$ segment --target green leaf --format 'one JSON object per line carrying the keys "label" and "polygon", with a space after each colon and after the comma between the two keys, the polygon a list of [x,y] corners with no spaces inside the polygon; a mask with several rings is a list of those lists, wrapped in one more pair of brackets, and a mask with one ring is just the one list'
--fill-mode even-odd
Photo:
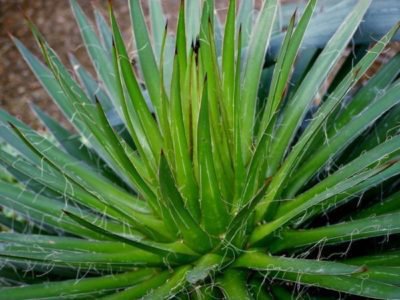
{"label": "green leaf", "polygon": [[[380,266],[376,267],[368,267],[365,275],[368,276],[369,279],[382,282],[388,284],[399,286],[400,282],[400,268],[396,267],[384,267]],[[361,275],[360,275],[356,277],[364,278],[366,278]]]}
{"label": "green leaf", "polygon": [[[140,212],[148,213],[149,211],[146,204],[106,179],[102,177],[93,170],[83,163],[74,159],[59,149],[48,140],[46,138],[39,135],[32,130],[14,126],[13,130],[19,135],[20,139],[30,147],[38,155],[53,167],[54,167],[72,179],[78,184],[90,191],[96,190],[97,193],[101,194],[107,199],[117,205],[124,205],[123,203]],[[107,187],[101,190],[95,189],[100,185]]]}
{"label": "green leaf", "polygon": [[183,237],[183,242],[196,251],[204,252],[211,249],[211,240],[205,232],[201,229],[199,225],[190,214],[184,205],[184,202],[180,193],[175,184],[175,182],[172,174],[164,155],[161,155],[161,158],[159,172],[159,178],[161,190],[161,194],[166,207],[180,231]]}
{"label": "green leaf", "polygon": [[[355,54],[347,55],[346,49],[353,35],[358,36],[364,15],[370,18],[372,0],[351,0],[351,5],[323,0],[319,4],[331,11],[349,12],[343,23],[324,49],[309,48],[310,37],[314,38],[315,26],[310,24],[316,0],[300,5],[302,17],[297,24],[294,15],[289,23],[289,8],[279,9],[278,0],[264,0],[259,11],[254,8],[254,0],[230,0],[224,28],[218,10],[221,6],[213,0],[182,0],[174,34],[167,26],[162,0],[129,0],[134,43],[132,50],[126,44],[109,2],[110,27],[99,9],[94,12],[96,29],[75,0],[71,0],[71,6],[97,77],[71,55],[72,73],[63,63],[32,22],[27,21],[43,54],[47,67],[16,39],[15,44],[34,73],[75,129],[70,131],[39,109],[34,109],[50,133],[39,133],[0,109],[0,223],[8,233],[0,233],[0,284],[19,288],[3,290],[11,293],[8,298],[69,299],[210,299],[214,298],[245,299],[289,299],[295,294],[311,300],[322,289],[334,290],[330,295],[356,295],[367,298],[394,299],[399,296],[400,274],[397,243],[392,241],[378,254],[373,248],[364,258],[354,252],[335,261],[327,261],[306,254],[321,244],[333,249],[350,246],[353,239],[368,239],[400,233],[397,182],[400,171],[400,114],[398,69],[400,61],[397,55],[365,86],[365,73],[386,48],[399,27],[398,23],[373,46],[357,46]],[[343,212],[335,209],[359,198],[372,206]],[[332,225],[320,218],[324,213],[344,222]],[[300,294],[295,284],[318,286]],[[325,36],[332,36],[332,30],[322,23],[313,23],[326,31]],[[318,21],[325,16],[318,11]],[[364,58],[359,54],[369,48]]]}
{"label": "green leaf", "polygon": [[341,263],[309,259],[289,258],[281,256],[272,256],[262,253],[254,251],[250,251],[240,256],[233,264],[234,267],[247,268],[262,271],[277,271],[285,273],[309,274],[330,275],[345,275],[357,273],[364,270],[358,266],[353,266]]}
{"label": "green leaf", "polygon": [[254,3],[254,0],[249,0],[247,1],[239,1],[239,5],[237,14],[236,31],[242,31],[242,40],[243,38],[242,44],[244,48],[247,47],[249,41],[253,26]]}
{"label": "green leaf", "polygon": [[218,289],[214,286],[211,286],[203,285],[195,289],[191,295],[193,299],[194,300],[211,300],[217,298],[221,296]]}
{"label": "green leaf", "polygon": [[[311,188],[296,199],[283,204],[279,209],[277,213],[277,217],[294,209],[294,208],[307,201],[307,195],[314,195],[325,190],[342,181],[346,178],[348,178],[364,170],[380,165],[384,164],[391,160],[395,156],[399,154],[400,136],[398,136],[381,144],[367,152],[366,152],[357,158],[330,175],[313,187]],[[355,195],[355,193],[351,193],[351,195]]]}
{"label": "green leaf", "polygon": [[152,291],[143,298],[143,300],[164,299],[171,298],[182,290],[187,284],[186,277],[186,273],[190,270],[191,266],[183,266],[176,269],[171,276],[168,281],[167,281],[162,285],[156,289]]}
{"label": "green leaf", "polygon": [[[63,230],[78,235],[95,238],[100,238],[97,234],[89,231],[84,228],[73,223],[68,220],[63,216],[62,209],[65,208],[65,203],[44,196],[24,189],[18,185],[0,181],[0,189],[2,192],[0,195],[0,204],[16,211],[27,217],[41,227],[48,225],[56,229]],[[75,211],[75,209],[71,207],[71,209]]]}
{"label": "green leaf", "polygon": [[[148,236],[154,237],[154,228],[160,228],[163,222],[156,220],[151,220],[147,214],[134,214],[136,213],[127,214],[127,211],[131,211],[131,207],[124,205],[115,205],[110,201],[106,201],[98,195],[90,191],[85,190],[82,186],[75,182],[59,171],[46,166],[43,162],[42,166],[34,165],[19,157],[14,157],[0,150],[0,161],[25,175],[31,180],[42,184],[42,188],[47,187],[53,191],[57,192],[56,196],[60,198],[64,198],[68,201],[72,201],[73,204],[79,203],[81,205],[92,209],[96,212],[105,216],[113,218],[115,220],[124,222],[124,225],[120,224],[120,233],[127,229],[133,230],[133,226],[137,230]],[[159,230],[155,229],[156,237]]]}
{"label": "green leaf", "polygon": [[[81,104],[72,105],[66,95],[62,88],[52,73],[34,56],[32,54],[21,42],[14,38],[13,40],[23,57],[31,68],[34,73],[46,90],[61,109],[68,120],[70,120],[76,128],[80,131],[87,141],[94,142],[92,138],[88,134],[88,130],[86,126],[81,119],[81,114],[78,108],[81,107]],[[96,151],[100,151],[100,147],[96,147]],[[61,65],[59,71],[64,71]]]}
{"label": "green leaf", "polygon": [[130,0],[129,3],[130,13],[134,36],[140,64],[140,68],[143,75],[147,90],[148,90],[151,100],[154,105],[157,115],[160,119],[162,112],[162,107],[160,99],[160,89],[161,85],[159,69],[158,69],[152,46],[147,29],[140,2],[136,0]]}
{"label": "green leaf", "polygon": [[238,211],[237,211],[229,225],[225,235],[225,238],[227,245],[234,244],[238,247],[243,247],[245,235],[246,235],[249,228],[246,228],[252,226],[254,211],[254,209],[263,197],[265,193],[266,188],[268,185],[269,181],[267,180],[262,188],[254,195],[252,199]]}
{"label": "green leaf", "polygon": [[[103,112],[99,110],[99,106],[93,104],[79,86],[73,79],[52,50],[42,39],[39,33],[36,33],[36,29],[32,27],[36,37],[37,38],[47,62],[67,97],[70,102],[69,106],[73,108],[79,116],[83,124],[81,133],[93,144],[115,173],[119,174],[124,181],[132,187],[137,189],[141,189],[141,192],[151,199],[152,196],[148,186],[146,187],[141,177],[139,177],[129,158],[131,150],[127,144],[122,141],[122,137],[114,135]],[[103,135],[107,136],[106,140]],[[117,138],[118,142],[114,143]],[[124,147],[122,147],[121,142],[123,143]]]}
{"label": "green leaf", "polygon": [[164,256],[168,256],[173,263],[175,259],[182,262],[193,259],[194,253],[186,247],[180,243],[170,244],[157,243],[149,241],[129,238],[112,232],[107,229],[102,225],[98,226],[85,219],[87,217],[82,217],[70,211],[64,211],[64,213],[74,221],[84,227],[97,233],[113,240],[128,244],[140,249],[159,255]]}
{"label": "green leaf", "polygon": [[[182,2],[179,12],[177,28],[176,44],[174,61],[173,76],[175,75],[179,81],[179,87],[176,91],[171,90],[178,87],[177,81],[171,83],[171,88],[170,95],[179,93],[180,100],[181,104],[181,111],[183,122],[183,130],[186,137],[186,141],[188,148],[192,148],[191,141],[190,131],[191,121],[191,105],[192,99],[190,98],[188,93],[184,93],[183,91],[187,91],[191,88],[187,85],[189,84],[190,73],[189,62],[190,58],[187,54],[187,49],[185,21],[185,11],[184,2]],[[179,72],[175,71],[176,68],[179,68]],[[175,60],[177,60],[177,66],[175,66]]]}
{"label": "green leaf", "polygon": [[179,73],[180,83],[183,87],[183,83],[186,76],[187,64],[187,59],[186,40],[185,17],[184,1],[183,3],[182,1],[181,6],[179,11],[176,37],[176,54],[175,59],[179,60],[178,61]]}
{"label": "green leaf", "polygon": [[203,78],[207,76],[207,87],[210,127],[210,133],[213,149],[212,153],[214,162],[215,171],[218,177],[227,179],[218,182],[221,194],[226,200],[232,198],[232,191],[229,186],[228,182],[233,178],[233,172],[231,162],[231,150],[228,143],[228,133],[224,123],[221,119],[220,106],[220,99],[222,95],[220,87],[222,83],[218,62],[215,39],[213,29],[213,22],[214,18],[213,11],[213,1],[205,2],[203,10],[199,47],[200,54],[199,59],[201,63],[202,71],[199,75],[199,79]]}
{"label": "green leaf", "polygon": [[400,250],[390,250],[388,251],[381,251],[377,254],[373,254],[364,256],[359,256],[345,259],[344,262],[349,264],[358,265],[368,265],[369,267],[374,266],[387,266],[389,267],[394,266],[396,267],[400,265]]}
{"label": "green leaf", "polygon": [[[108,272],[112,266],[114,272],[127,271],[143,266],[152,267],[150,266],[162,267],[165,262],[161,256],[142,250],[133,248],[132,246],[116,242],[100,241],[90,241],[74,238],[56,237],[52,236],[46,239],[39,236],[31,235],[27,236],[14,234],[4,237],[5,234],[0,234],[0,241],[2,248],[0,251],[0,256],[4,259],[9,259],[15,262],[28,262],[31,260],[40,266],[49,265],[62,269],[71,268],[78,268],[83,271],[89,271],[94,268],[99,271]],[[19,237],[23,241],[17,241]],[[120,250],[115,252],[116,247]],[[71,243],[68,245],[64,244]]]}
{"label": "green leaf", "polygon": [[95,18],[97,29],[99,33],[100,39],[104,49],[108,52],[110,56],[112,52],[112,34],[111,30],[104,17],[100,10],[95,8],[94,10]]}
{"label": "green leaf", "polygon": [[224,39],[223,43],[222,64],[222,78],[223,100],[223,105],[222,109],[226,116],[227,127],[229,131],[233,133],[234,127],[234,114],[235,76],[235,25],[236,1],[230,1],[227,16],[225,27]]}
{"label": "green leaf", "polygon": [[329,244],[335,244],[373,237],[394,234],[400,232],[400,223],[399,219],[400,213],[394,213],[375,217],[371,217],[318,228],[303,230],[292,230],[284,231],[280,233],[282,240],[276,241],[270,245],[270,249],[275,252],[296,247],[301,247],[309,245],[314,245],[318,243]]}
{"label": "green leaf", "polygon": [[[24,287],[0,288],[0,292],[3,297],[16,300],[21,299],[71,299],[75,297],[98,297],[116,290],[140,283],[152,276],[155,272],[149,268],[128,273],[110,275],[96,278],[87,278],[76,280],[77,279],[55,282],[48,282],[39,284],[23,286]],[[67,294],[63,295],[67,290]]]}
{"label": "green leaf", "polygon": [[212,33],[213,31],[214,37],[215,49],[217,57],[221,57],[222,56],[223,38],[223,30],[224,32],[223,25],[219,17],[216,9],[213,10],[213,15],[211,21],[211,22],[214,26],[211,29]]}
{"label": "green leaf", "polygon": [[17,119],[6,112],[0,109],[0,138],[10,146],[18,155],[18,153],[28,158],[32,161],[38,164],[40,163],[40,159],[35,152],[28,147],[24,142],[19,139],[17,134],[6,124],[11,122],[19,126],[28,128],[25,124]]}
{"label": "green leaf", "polygon": [[272,31],[274,21],[277,11],[277,0],[266,0],[263,4],[250,39],[247,57],[243,71],[241,93],[240,112],[242,136],[242,151],[245,161],[249,160],[252,143],[253,130],[255,122],[255,118],[257,98],[257,89],[260,80],[262,68]]}
{"label": "green leaf", "polygon": [[185,20],[186,36],[187,50],[189,50],[192,44],[194,44],[199,35],[200,31],[200,22],[201,16],[199,13],[201,10],[201,0],[192,0],[190,1],[185,1],[184,10],[185,8]]}
{"label": "green leaf", "polygon": [[376,203],[375,204],[368,207],[352,214],[352,219],[357,219],[374,216],[378,216],[381,215],[386,214],[400,210],[400,192],[396,192]]}
{"label": "green leaf", "polygon": [[15,233],[26,233],[35,234],[40,232],[41,233],[46,233],[45,229],[37,226],[33,223],[26,219],[18,220],[16,220],[16,215],[14,214],[10,215],[8,214],[6,215],[4,211],[4,206],[3,209],[2,213],[0,213],[0,223],[2,227],[6,229],[4,231],[11,230]]}
{"label": "green leaf", "polygon": [[[352,98],[342,109],[338,108],[336,112],[331,115],[333,116],[326,121],[326,128],[322,133],[322,129],[314,139],[314,143],[310,146],[310,150],[317,151],[320,145],[324,144],[324,140],[329,139],[339,131],[355,117],[368,107],[372,103],[380,99],[380,95],[387,90],[400,71],[400,55],[396,55],[386,64],[382,66],[379,70]],[[360,142],[361,145],[356,147],[365,148],[365,142]],[[330,125],[335,124],[334,128]],[[373,46],[376,48],[379,44]]]}
{"label": "green leaf", "polygon": [[288,289],[278,285],[274,285],[276,286],[272,286],[271,289],[274,296],[275,297],[280,300],[288,300],[292,298],[292,294]]}
{"label": "green leaf", "polygon": [[[160,129],[162,133],[164,139],[163,150],[168,158],[169,162],[173,165],[175,164],[175,157],[173,153],[172,130],[169,119],[170,113],[170,109],[169,100],[167,95],[166,90],[162,89],[161,92],[162,111],[162,115],[160,118]],[[165,55],[167,44],[167,39],[168,29],[166,25],[164,32],[163,42],[162,47],[162,55],[160,63],[161,82],[166,85],[164,73],[165,59]],[[168,85],[168,91],[170,91],[171,86],[169,85],[172,81],[173,78],[169,78]],[[171,70],[171,77],[172,77],[173,67],[172,65]],[[172,61],[175,62],[174,58]],[[172,56],[175,57],[175,55]]]}
{"label": "green leaf", "polygon": [[101,298],[105,300],[118,300],[135,299],[139,299],[149,293],[148,292],[157,288],[167,281],[168,281],[170,275],[168,271],[164,271],[145,281],[141,282],[141,283],[117,293]]}
{"label": "green leaf", "polygon": [[[138,153],[143,160],[139,159],[135,160],[131,159],[133,164],[141,174],[144,179],[148,182],[156,183],[155,177],[156,169],[156,164],[152,149],[149,144],[144,132],[142,126],[135,109],[134,109],[132,101],[127,101],[130,97],[127,93],[124,85],[124,81],[121,77],[119,57],[115,46],[112,47],[113,55],[114,67],[116,71],[117,81],[117,90],[120,103],[127,130],[135,145]],[[113,21],[114,29],[116,30],[116,35],[120,35],[118,29]],[[138,93],[139,97],[141,97],[142,93]]]}
{"label": "green leaf", "polygon": [[110,154],[119,166],[120,169],[124,168],[126,169],[130,169],[126,175],[135,187],[138,192],[145,197],[148,202],[154,209],[155,205],[155,198],[153,190],[151,185],[146,182],[144,178],[140,174],[141,169],[137,168],[137,164],[132,158],[132,150],[129,146],[115,131],[111,126],[108,121],[100,103],[96,101],[96,106],[100,121],[103,130],[99,133],[98,140],[106,138],[108,143],[109,144],[104,147],[109,150]]}
{"label": "green leaf", "polygon": [[[383,95],[381,100],[368,107],[364,114],[358,116],[351,121],[343,130],[330,140],[329,144],[311,157],[306,163],[301,166],[301,172],[298,172],[296,176],[302,178],[306,177],[308,178],[323,166],[329,159],[333,159],[341,151],[353,140],[363,132],[371,124],[383,114],[399,102],[399,100],[396,95],[400,86],[400,83],[390,89],[387,94]],[[307,143],[309,138],[315,131],[310,129],[309,135],[305,135],[303,139],[298,142],[282,167],[275,176],[271,184],[271,187],[265,198],[260,204],[258,208],[258,221],[262,218],[269,205],[279,192],[284,181],[290,173],[290,170],[294,165],[303,148]],[[322,125],[322,118],[318,122],[314,123],[316,127]],[[321,114],[323,118],[327,114]]]}
{"label": "green leaf", "polygon": [[33,111],[35,112],[38,117],[47,128],[62,147],[64,150],[72,156],[94,167],[103,169],[102,175],[107,177],[113,180],[117,180],[117,177],[113,174],[109,174],[112,172],[109,170],[104,170],[105,162],[101,160],[98,155],[85,145],[82,140],[80,136],[72,133],[65,128],[57,121],[48,115],[42,110],[36,106],[32,106]]}
{"label": "green leaf", "polygon": [[77,201],[84,205],[97,209],[101,212],[105,210],[108,207],[91,194],[72,181],[69,181],[67,177],[60,172],[44,164],[40,166],[33,164],[19,156],[13,156],[2,150],[0,150],[0,161],[5,165],[11,167],[32,179],[40,183],[44,186],[46,186],[59,193],[60,196],[68,197]]}
{"label": "green leaf", "polygon": [[155,59],[159,65],[161,58],[162,42],[164,34],[164,30],[166,23],[166,19],[164,15],[161,0],[150,0],[149,7],[151,24],[152,34],[153,45],[155,54]]}
{"label": "green leaf", "polygon": [[225,259],[221,256],[217,254],[212,253],[208,253],[199,259],[196,263],[193,269],[187,272],[186,277],[187,281],[192,284],[196,284],[197,282],[205,280],[210,274],[218,270],[222,265]]}
{"label": "green leaf", "polygon": [[[139,137],[140,133],[135,130],[136,125],[133,120],[138,118],[144,135],[143,139],[147,140],[152,152],[152,156],[151,157],[147,151],[145,152],[147,158],[151,163],[154,168],[159,162],[159,156],[162,145],[162,138],[156,122],[153,118],[147,106],[136,77],[133,71],[127,51],[124,45],[124,42],[117,23],[116,22],[112,9],[110,9],[110,13],[115,45],[115,55],[121,78],[123,81],[127,91],[127,98],[124,97],[123,91],[120,91],[121,103],[124,116],[128,121],[127,125],[131,135]],[[140,148],[141,143],[139,143]]]}
{"label": "green leaf", "polygon": [[202,225],[206,231],[213,235],[218,235],[225,231],[228,224],[229,218],[228,212],[224,202],[221,199],[221,194],[218,185],[212,153],[212,149],[208,103],[208,98],[207,87],[208,83],[206,79],[205,87],[201,103],[198,128],[198,155],[200,195],[200,203],[202,215]]}
{"label": "green leaf", "polygon": [[[358,198],[353,196],[358,196],[362,195],[362,193],[374,188],[385,182],[389,181],[390,179],[394,178],[400,174],[400,164],[394,164],[386,169],[382,172],[356,185],[348,190],[347,193],[341,194],[330,198],[323,202],[319,205],[315,206],[307,211],[307,215],[304,215],[301,221],[296,219],[296,227],[298,227],[301,223],[306,221],[316,215],[319,215],[324,213],[346,203],[351,200],[355,200]],[[394,162],[389,160],[388,164],[392,164]]]}
{"label": "green leaf", "polygon": [[358,278],[347,276],[325,276],[304,274],[299,276],[299,275],[288,273],[279,273],[274,275],[278,278],[298,284],[309,286],[316,286],[353,295],[362,296],[375,299],[398,299],[398,295],[400,294],[400,287],[378,282],[364,278]]}
{"label": "green leaf", "polygon": [[382,115],[400,102],[397,96],[400,90],[400,82],[394,86],[383,95],[380,100],[370,105],[363,113],[352,119],[343,129],[330,139],[328,144],[324,148],[317,152],[304,163],[301,167],[301,174],[295,176],[295,181],[290,182],[292,191],[291,189],[288,195],[293,195],[300,187],[306,183],[308,179],[324,166],[328,161],[334,159],[347,145],[368,128],[375,121]]}
{"label": "green leaf", "polygon": [[340,194],[345,193],[354,186],[383,171],[391,165],[384,165],[371,170],[366,171],[358,174],[348,179],[342,181],[331,188],[314,195],[307,196],[307,200],[303,203],[292,210],[284,214],[280,217],[275,219],[269,223],[256,227],[251,235],[250,240],[250,244],[253,244],[261,240],[270,234],[277,229],[281,227],[295,217],[303,213],[307,212],[308,209],[323,202],[324,201],[336,195]]}
{"label": "green leaf", "polygon": [[274,135],[274,140],[279,140],[279,143],[273,143],[271,150],[269,166],[270,171],[273,172],[277,169],[305,114],[320,86],[328,76],[330,71],[334,66],[336,62],[341,56],[342,51],[345,48],[361,22],[363,17],[371,2],[370,0],[359,1],[354,8],[328,43],[299,87],[295,95],[290,100],[286,106],[279,127]]}
{"label": "green leaf", "polygon": [[79,117],[77,116],[76,109],[70,106],[69,102],[66,96],[61,87],[49,69],[45,66],[17,39],[13,37],[13,41],[24,59],[29,66],[36,77],[40,82],[46,91],[51,97],[53,101],[57,104],[68,120],[69,120],[77,127],[83,129],[78,122]]}
{"label": "green leaf", "polygon": [[[178,52],[175,57],[174,67],[171,90],[170,105],[170,115],[169,120],[175,160],[175,170],[177,187],[183,198],[186,209],[187,208],[195,222],[199,222],[200,218],[199,193],[199,189],[194,174],[190,157],[189,142],[186,138],[185,132],[186,124],[184,124],[183,110],[183,105],[181,96],[180,71],[179,65],[181,62],[179,58],[181,56],[186,56],[186,53]],[[185,47],[183,44],[181,48],[185,52]]]}
{"label": "green leaf", "polygon": [[[315,118],[311,121],[308,127],[303,134],[302,139],[306,139],[306,137],[311,136],[309,148],[316,145],[312,143],[318,133],[323,130],[321,119],[326,120],[325,122],[332,122],[330,118],[338,107],[348,90],[355,85],[384,50],[394,35],[398,30],[399,26],[396,25],[374,46],[344,78],[338,85],[336,89],[330,94],[324,104],[320,108],[316,114]],[[289,182],[290,190],[285,196],[292,196],[298,190],[300,185],[304,185],[309,177],[301,171],[302,175],[299,173],[294,176],[297,180],[299,177],[303,179]],[[298,144],[302,143],[304,140],[300,140]],[[332,151],[332,154],[336,155],[335,151]],[[326,143],[331,144],[330,140]],[[334,138],[333,134],[330,138]],[[331,155],[330,159],[332,159],[332,155]]]}
{"label": "green leaf", "polygon": [[103,253],[115,253],[115,248],[120,246],[121,252],[128,251],[137,251],[132,246],[111,241],[95,240],[88,240],[75,237],[55,236],[36,234],[18,234],[2,232],[0,235],[0,241],[5,244],[5,249],[12,249],[19,246],[22,250],[22,246],[29,248],[36,248],[36,252],[42,250],[48,250],[52,249],[56,250],[65,251],[77,252],[90,254]]}
{"label": "green leaf", "polygon": [[[379,71],[357,92],[349,103],[346,103],[345,109],[341,109],[334,120],[335,125],[334,129],[331,125],[333,121],[327,123],[328,128],[325,133],[329,139],[339,131],[352,120],[353,117],[358,115],[370,105],[380,99],[381,94],[387,90],[400,71],[400,53],[390,60],[387,64],[383,65]],[[393,35],[388,35],[392,32],[395,33],[398,31],[399,25],[393,27],[390,33],[385,36],[390,39]],[[380,40],[386,44],[385,37]],[[380,45],[378,44],[373,47],[376,48]],[[319,141],[323,140],[326,136],[324,136]],[[368,52],[372,52],[372,50]]]}
{"label": "green leaf", "polygon": [[270,88],[266,104],[259,129],[258,139],[260,140],[261,135],[264,134],[272,117],[276,113],[280,103],[282,102],[289,77],[306,30],[311,19],[316,4],[315,0],[309,2],[303,13],[303,14],[293,33],[293,29],[295,21],[296,11],[294,14],[288,26],[285,37],[281,47],[277,62],[274,67],[274,71]]}
{"label": "green leaf", "polygon": [[167,29],[165,33],[166,34],[165,41],[163,60],[162,69],[160,66],[160,78],[161,76],[161,72],[162,70],[165,93],[170,93],[170,87],[172,75],[175,47],[176,41],[175,43],[175,38],[172,34],[168,34],[168,33]]}
{"label": "green leaf", "polygon": [[[152,229],[152,231],[160,234],[166,238],[170,238],[169,234],[160,226],[160,222],[156,220],[153,216],[147,214],[149,211],[146,203],[132,196],[104,178],[101,177],[92,170],[83,164],[73,159],[53,145],[46,139],[27,129],[18,128],[14,126],[13,129],[18,133],[19,137],[47,163],[52,167],[59,171],[70,180],[96,197],[103,203],[106,198],[107,204],[112,210],[116,210],[119,217],[122,213],[125,219],[133,220],[135,224],[143,229],[142,224]],[[107,190],[102,191],[93,192],[99,184],[103,184],[103,186],[108,186]],[[126,212],[129,212],[129,216]]]}
{"label": "green leaf", "polygon": [[242,272],[237,270],[233,270],[229,269],[229,270],[224,271],[222,278],[218,280],[218,285],[220,285],[222,291],[227,299],[238,300],[248,300],[252,299],[252,298],[247,288],[246,283],[246,274]]}
{"label": "green leaf", "polygon": [[257,278],[252,278],[254,279],[251,279],[249,284],[248,285],[252,295],[257,299],[262,300],[271,300],[273,299],[271,294],[264,285],[264,280],[262,277],[261,279]]}
{"label": "green leaf", "polygon": [[241,70],[242,42],[242,30],[240,27],[239,29],[237,41],[237,52],[235,72],[235,83],[234,106],[234,137],[233,141],[234,147],[233,151],[234,155],[233,157],[234,173],[234,187],[235,185],[234,198],[232,204],[233,212],[238,211],[242,203],[245,202],[242,196],[242,193],[245,182],[245,178],[246,174],[245,165],[243,158],[241,146],[241,127],[239,105],[241,89]]}
{"label": "green leaf", "polygon": [[189,74],[188,85],[189,89],[188,96],[188,100],[191,99],[190,105],[191,125],[189,129],[190,135],[189,133],[192,148],[191,149],[191,153],[193,168],[193,172],[198,183],[199,181],[199,176],[198,153],[198,144],[197,146],[198,138],[198,120],[201,102],[201,95],[200,88],[202,87],[202,83],[198,81],[200,80],[198,72],[198,58],[199,54],[193,46],[191,54],[189,58],[189,64],[188,69]]}
{"label": "green leaf", "polygon": [[[117,100],[116,94],[117,95],[115,88],[116,86],[116,81],[111,62],[110,57],[110,53],[107,53],[103,47],[93,28],[79,5],[78,5],[76,0],[70,0],[71,7],[79,27],[82,38],[85,46],[91,59],[92,63],[96,70],[99,76],[102,80],[111,96],[111,100]],[[117,103],[114,102],[115,107],[118,109]]]}
{"label": "green leaf", "polygon": [[83,86],[88,96],[89,96],[93,103],[98,99],[102,104],[104,110],[108,112],[113,112],[114,108],[110,98],[100,85],[89,73],[81,64],[74,55],[70,54],[69,57],[70,61],[75,73],[76,73],[82,86]]}

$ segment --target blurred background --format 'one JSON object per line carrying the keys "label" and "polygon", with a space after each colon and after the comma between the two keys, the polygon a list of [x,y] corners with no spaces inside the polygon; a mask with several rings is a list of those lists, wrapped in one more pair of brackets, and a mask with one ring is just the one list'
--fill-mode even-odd
{"label": "blurred background", "polygon": [[[28,16],[40,29],[49,43],[60,56],[64,63],[68,64],[68,53],[73,52],[83,64],[91,70],[89,59],[83,46],[78,29],[71,11],[68,0],[0,0],[0,107],[10,112],[37,129],[42,129],[40,124],[31,112],[28,103],[33,102],[62,121],[61,114],[37,81],[21,57],[8,36],[9,33],[17,37],[34,53],[39,54],[36,44],[24,19],[24,14]],[[127,44],[132,45],[127,0],[112,0],[119,23],[122,28]],[[93,20],[92,6],[99,7],[107,16],[107,6],[108,0],[77,0],[84,10]],[[180,0],[161,0],[169,19],[170,29],[174,26]],[[216,0],[216,7],[221,17],[226,13],[228,0]],[[147,6],[148,0],[142,0],[145,14],[147,14]],[[280,0],[283,3],[305,1],[301,0]],[[261,0],[257,0],[257,7],[260,7]]]}

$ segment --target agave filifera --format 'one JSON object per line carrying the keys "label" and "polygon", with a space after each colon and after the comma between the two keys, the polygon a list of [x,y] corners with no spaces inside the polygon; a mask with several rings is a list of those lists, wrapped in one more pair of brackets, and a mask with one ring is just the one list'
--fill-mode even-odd
{"label": "agave filifera", "polygon": [[[356,84],[383,51],[398,29],[398,23],[362,56],[345,62],[339,72],[336,67],[369,6],[370,0],[359,0],[322,51],[307,59],[296,59],[316,4],[316,0],[310,0],[297,23],[294,17],[289,22],[276,62],[264,70],[264,61],[277,12],[277,0],[265,0],[254,24],[246,12],[251,11],[251,1],[242,1],[236,14],[236,1],[230,1],[224,31],[215,17],[213,0],[182,2],[175,36],[168,33],[160,1],[150,1],[151,36],[146,28],[140,1],[130,0],[129,4],[139,63],[138,71],[133,70],[121,33],[110,5],[110,27],[98,11],[96,15],[98,36],[75,1],[71,3],[84,41],[101,83],[97,83],[75,58],[71,58],[77,80],[70,73],[34,26],[30,25],[44,56],[46,67],[15,38],[16,45],[33,71],[76,130],[72,133],[38,108],[33,108],[51,134],[41,135],[4,111],[0,112],[0,136],[14,151],[0,150],[0,160],[15,180],[0,178],[0,204],[22,216],[31,223],[29,230],[20,225],[0,234],[1,275],[3,287],[0,291],[0,299],[63,299],[76,298],[137,299],[191,298],[264,299],[288,299],[293,291],[303,297],[338,296],[337,292],[379,299],[400,299],[399,246],[394,235],[378,247],[377,238],[400,232],[400,195],[398,191],[400,140],[398,127],[400,111],[399,55],[395,56],[366,85],[356,89]],[[326,93],[321,87],[332,74],[336,72]],[[366,241],[376,243],[367,251],[359,251]],[[9,218],[0,218],[1,223],[12,228]],[[306,291],[298,286],[315,286]],[[322,90],[321,101],[314,100]]]}

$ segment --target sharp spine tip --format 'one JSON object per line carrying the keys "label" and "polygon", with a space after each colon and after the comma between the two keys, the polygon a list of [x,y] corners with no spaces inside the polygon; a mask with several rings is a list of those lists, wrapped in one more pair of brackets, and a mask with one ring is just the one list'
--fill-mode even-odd
{"label": "sharp spine tip", "polygon": [[199,38],[196,38],[195,42],[193,44],[193,49],[196,54],[198,54],[200,47],[200,42]]}

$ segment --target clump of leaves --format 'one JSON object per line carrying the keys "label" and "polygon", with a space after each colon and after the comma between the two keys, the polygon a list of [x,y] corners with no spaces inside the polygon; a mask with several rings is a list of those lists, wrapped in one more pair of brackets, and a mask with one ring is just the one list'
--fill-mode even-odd
{"label": "clump of leaves", "polygon": [[214,1],[182,1],[175,35],[168,34],[160,1],[150,1],[151,35],[138,0],[129,0],[139,66],[134,70],[111,6],[109,10],[111,27],[96,10],[97,34],[75,1],[71,5],[98,76],[100,84],[71,56],[75,76],[70,73],[34,26],[30,25],[44,56],[46,66],[16,39],[15,43],[32,70],[77,131],[71,132],[38,108],[32,107],[52,135],[51,139],[39,134],[4,111],[0,112],[1,136],[14,150],[14,154],[0,149],[0,161],[19,182],[0,180],[0,204],[27,218],[35,226],[30,233],[18,228],[0,234],[1,278],[0,297],[6,299],[137,299],[191,298],[262,299],[300,297],[336,297],[347,294],[380,299],[400,299],[399,244],[395,234],[400,232],[399,153],[400,83],[397,78],[400,68],[400,55],[396,56],[360,89],[353,88],[385,48],[398,29],[398,23],[361,57],[344,63],[319,102],[314,101],[340,59],[369,6],[370,0],[359,1],[321,52],[306,60],[296,59],[316,4],[316,0],[310,0],[299,20],[291,19],[277,59],[271,67],[264,69],[264,61],[277,12],[277,0],[265,0],[254,24],[247,14],[251,1],[241,1],[237,14],[236,1],[230,1],[224,30],[214,15]]}

